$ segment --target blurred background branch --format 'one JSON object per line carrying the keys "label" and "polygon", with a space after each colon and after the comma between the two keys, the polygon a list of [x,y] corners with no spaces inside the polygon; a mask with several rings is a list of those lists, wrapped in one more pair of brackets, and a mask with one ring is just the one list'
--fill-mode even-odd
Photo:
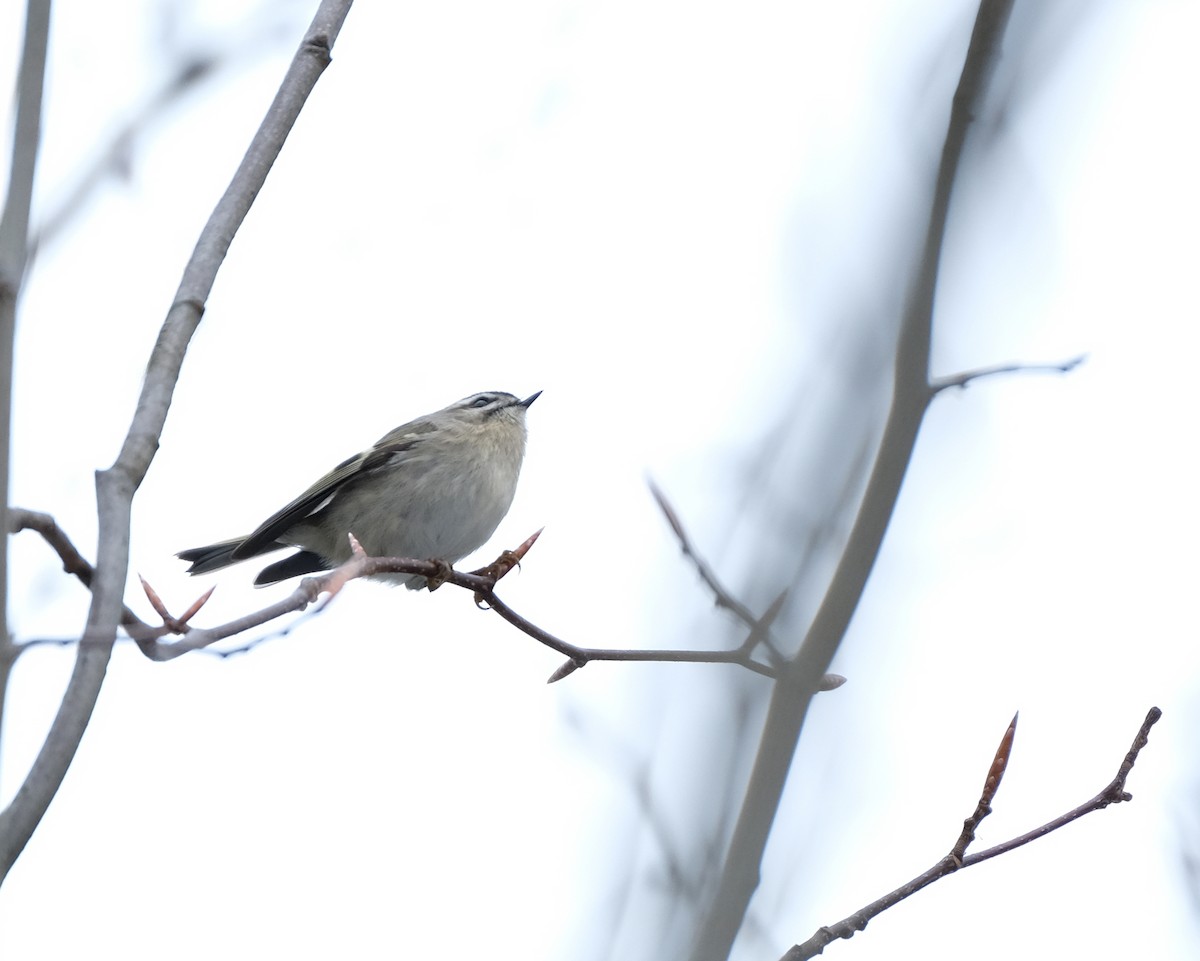
{"label": "blurred background branch", "polygon": [[808,707],[843,638],[862,595],[891,518],[930,398],[929,355],[937,279],[951,201],[970,126],[981,107],[1012,9],[1011,0],[985,0],[980,4],[952,110],[914,279],[899,330],[893,372],[892,401],[874,465],[843,554],[799,651],[775,682],[751,775],[711,904],[698,927],[691,954],[692,961],[722,961],[729,956],[758,883],[768,839],[791,767]]}
{"label": "blurred background branch", "polygon": [[[9,181],[0,218],[0,533],[8,530],[8,506],[10,497],[13,373],[17,309],[29,256],[29,225],[38,152],[41,141],[41,116],[49,33],[50,0],[27,0],[22,52],[17,74],[16,119],[13,135]],[[8,538],[6,534],[0,543],[0,736],[3,731],[4,709],[9,678],[18,653],[12,642],[8,621]]]}

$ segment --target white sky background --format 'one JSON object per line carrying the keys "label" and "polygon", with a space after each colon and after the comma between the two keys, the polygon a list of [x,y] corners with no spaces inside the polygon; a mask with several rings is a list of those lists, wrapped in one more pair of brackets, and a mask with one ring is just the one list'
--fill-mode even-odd
{"label": "white sky background", "polygon": [[[739,473],[799,379],[836,380],[828,345],[852,308],[894,305],[897,250],[931,177],[974,5],[954,2],[817,5],[554,4],[361,4],[223,268],[186,365],[159,455],[135,504],[132,563],[179,610],[213,579],[187,580],[174,551],[248,530],[324,471],[398,423],[477,390],[546,391],[530,414],[531,444],[517,501],[482,560],[545,524],[544,537],[501,596],[564,638],[599,646],[684,646],[718,620],[643,486],[648,472],[666,489],[719,570],[736,518]],[[1008,360],[1090,359],[1070,377],[1001,377],[939,400],[928,417],[885,549],[837,668],[851,680],[814,709],[755,904],[758,925],[736,956],[768,959],[927,867],[954,841],[1012,711],[1022,710],[1016,754],[980,843],[995,843],[1074,806],[1107,783],[1150,704],[1166,712],[1128,784],[1136,799],[915,896],[829,956],[959,958],[1098,956],[1195,957],[1198,928],[1181,886],[1179,825],[1200,804],[1194,627],[1196,274],[1195,3],[1101,4],[1030,69],[999,140],[956,201],[933,346],[936,374]],[[91,729],[56,801],[0,894],[0,949],[7,958],[63,957],[112,948],[127,958],[303,956],[602,958],[622,860],[657,869],[613,743],[671,773],[705,750],[696,720],[722,667],[592,666],[553,688],[542,683],[560,661],[449,588],[427,596],[356,583],[323,615],[241,657],[151,664],[129,647],[117,651]],[[271,98],[312,9],[298,3],[287,32],[187,98],[134,145],[129,180],[109,183],[36,263],[20,309],[13,463],[13,502],[53,513],[87,555],[95,553],[93,470],[111,464],[127,426],[147,355],[197,235]],[[152,3],[118,23],[110,7],[57,3],[39,192],[43,212],[166,68]],[[71,652],[42,648],[22,658],[8,697],[0,797],[9,798],[40,743],[70,669]],[[71,636],[87,603],[32,534],[13,541],[12,624],[18,638]],[[246,35],[239,4],[201,3],[177,27],[184,42],[224,49]],[[267,602],[246,566],[220,574],[206,623]],[[614,935],[616,957],[655,956],[633,920]],[[0,7],[4,62],[14,64],[21,11]]]}

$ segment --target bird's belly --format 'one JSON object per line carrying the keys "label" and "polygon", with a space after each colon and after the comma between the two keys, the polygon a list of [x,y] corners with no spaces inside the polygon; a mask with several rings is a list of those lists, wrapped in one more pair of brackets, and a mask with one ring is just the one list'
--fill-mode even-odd
{"label": "bird's belly", "polygon": [[[404,479],[384,473],[361,479],[352,498],[337,498],[323,511],[319,527],[311,522],[295,530],[295,542],[339,564],[351,556],[347,534],[352,532],[369,555],[443,560],[452,564],[478,548],[489,538],[510,506],[515,488],[515,476],[510,483],[505,477],[489,480],[470,470],[455,476],[439,476],[439,471],[416,472],[409,466]],[[351,512],[350,505],[366,501],[378,507],[367,517]],[[315,536],[327,542],[320,544],[312,542]]]}

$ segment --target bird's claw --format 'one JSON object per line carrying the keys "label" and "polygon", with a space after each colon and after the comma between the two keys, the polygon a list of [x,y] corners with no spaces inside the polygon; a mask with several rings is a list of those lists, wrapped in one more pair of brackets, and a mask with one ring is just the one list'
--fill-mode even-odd
{"label": "bird's claw", "polygon": [[436,573],[431,576],[426,576],[426,586],[429,591],[433,592],[449,579],[453,572],[452,566],[445,561],[434,557],[431,561],[437,569]]}

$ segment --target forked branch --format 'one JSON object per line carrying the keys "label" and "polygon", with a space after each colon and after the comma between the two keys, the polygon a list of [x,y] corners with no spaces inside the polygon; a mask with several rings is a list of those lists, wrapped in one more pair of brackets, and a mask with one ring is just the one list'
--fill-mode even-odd
{"label": "forked branch", "polygon": [[808,940],[789,949],[780,961],[801,961],[820,955],[826,945],[837,939],[846,939],[863,930],[871,919],[930,884],[957,871],[1005,853],[1044,836],[1083,816],[1113,804],[1131,800],[1133,796],[1125,790],[1126,780],[1140,752],[1147,745],[1150,729],[1161,717],[1161,710],[1154,706],[1148,713],[1112,781],[1094,797],[1062,815],[1034,829],[1007,841],[971,855],[964,855],[980,822],[991,810],[991,804],[1010,757],[1016,725],[1015,716],[1009,727],[994,758],[974,813],[965,821],[962,833],[951,851],[925,872],[840,921],[821,928]]}

